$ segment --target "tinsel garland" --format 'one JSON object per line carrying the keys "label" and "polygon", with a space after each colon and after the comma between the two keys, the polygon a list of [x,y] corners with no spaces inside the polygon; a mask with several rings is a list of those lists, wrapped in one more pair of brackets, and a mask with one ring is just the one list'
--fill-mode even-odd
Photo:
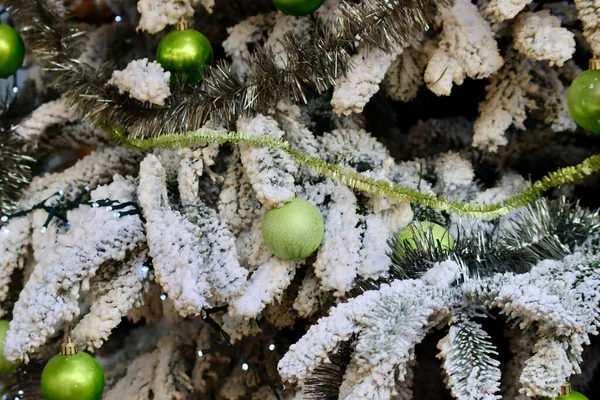
{"label": "tinsel garland", "polygon": [[244,80],[224,61],[206,70],[202,85],[191,86],[180,83],[171,88],[172,94],[164,107],[152,106],[130,99],[123,99],[111,85],[105,85],[113,69],[107,64],[97,70],[77,60],[74,55],[76,47],[72,44],[84,33],[72,25],[68,25],[41,0],[6,0],[4,5],[9,8],[11,16],[20,27],[28,47],[45,66],[57,74],[53,85],[67,96],[88,122],[103,123],[109,121],[122,127],[128,135],[134,137],[159,136],[163,134],[198,129],[208,119],[228,123],[239,116],[265,111],[275,106],[281,98],[305,103],[310,89],[321,93],[329,89],[338,77],[345,75],[351,67],[349,60],[357,41],[387,50],[407,42],[418,32],[428,29],[439,8],[450,4],[450,0],[399,0],[390,2],[381,0],[363,0],[359,4],[343,3],[339,8],[339,20],[335,22],[314,22],[309,34],[300,37],[289,34],[281,39],[281,44],[288,55],[288,61],[283,68],[278,63],[275,55],[270,49],[260,48],[250,58],[250,70]]}
{"label": "tinsel garland", "polygon": [[30,85],[24,87],[20,95],[12,98],[3,98],[1,102],[0,115],[0,215],[8,214],[14,210],[15,204],[24,188],[30,183],[33,174],[32,168],[35,163],[35,159],[25,151],[27,143],[15,135],[12,130],[12,126],[31,111],[35,95]]}
{"label": "tinsel garland", "polygon": [[465,203],[427,193],[399,184],[395,184],[365,176],[349,168],[329,163],[321,159],[294,149],[289,142],[271,136],[234,132],[226,132],[206,129],[180,134],[167,134],[152,138],[142,139],[129,137],[119,128],[113,125],[112,138],[123,145],[139,150],[150,150],[156,148],[179,148],[191,146],[207,145],[213,143],[223,144],[228,143],[237,144],[241,143],[258,147],[267,147],[285,152],[298,162],[305,165],[310,171],[337,181],[351,188],[379,195],[392,200],[409,202],[441,211],[451,212],[455,214],[483,220],[492,220],[511,213],[516,209],[528,205],[547,190],[567,183],[571,183],[600,170],[600,154],[589,157],[577,165],[559,169],[532,183],[530,188],[501,202],[484,204]]}

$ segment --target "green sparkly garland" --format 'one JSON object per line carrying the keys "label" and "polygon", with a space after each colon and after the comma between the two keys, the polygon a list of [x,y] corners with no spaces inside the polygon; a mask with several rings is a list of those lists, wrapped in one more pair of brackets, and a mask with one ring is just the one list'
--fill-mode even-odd
{"label": "green sparkly garland", "polygon": [[600,154],[591,156],[575,166],[566,167],[550,173],[543,178],[533,183],[530,188],[503,201],[489,204],[478,204],[459,202],[427,193],[405,186],[367,177],[351,169],[330,163],[294,149],[289,142],[271,136],[234,132],[226,132],[203,129],[182,134],[168,134],[152,138],[140,139],[127,137],[118,127],[111,128],[113,139],[125,146],[139,150],[149,150],[155,148],[177,148],[218,143],[246,144],[256,147],[267,147],[285,152],[298,162],[305,165],[310,171],[339,182],[351,188],[383,196],[389,199],[414,203],[419,205],[468,217],[486,220],[496,219],[532,202],[548,189],[567,183],[571,183],[600,170]]}

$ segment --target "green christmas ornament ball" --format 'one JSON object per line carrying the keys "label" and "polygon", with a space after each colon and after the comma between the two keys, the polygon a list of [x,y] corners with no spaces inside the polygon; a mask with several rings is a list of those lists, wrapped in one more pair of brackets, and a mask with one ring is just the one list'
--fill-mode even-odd
{"label": "green christmas ornament ball", "polygon": [[25,54],[25,49],[23,41],[19,33],[13,28],[4,24],[0,24],[0,78],[7,78],[14,74],[22,65]]}
{"label": "green christmas ornament ball", "polygon": [[202,80],[202,74],[206,66],[212,63],[213,59],[213,52],[212,47],[208,39],[198,31],[191,29],[173,31],[167,34],[160,42],[157,49],[156,56],[157,61],[161,64],[164,69],[174,74],[185,76],[188,82],[197,83]]}
{"label": "green christmas ornament ball", "polygon": [[298,198],[294,198],[282,207],[268,211],[263,217],[262,222],[262,234],[263,240],[269,249],[276,255],[287,260],[297,260],[305,258],[312,254],[320,245],[324,236],[324,225],[322,216],[319,210],[311,203],[305,200]]}
{"label": "green christmas ornament ball", "polygon": [[[402,251],[403,247],[406,247],[401,245],[408,245],[411,249],[427,248],[431,242],[431,239],[444,250],[452,250],[454,247],[454,240],[450,234],[445,228],[438,224],[426,221],[415,221],[399,233],[396,244],[397,250]],[[417,246],[417,240],[418,242],[420,246]]]}
{"label": "green christmas ornament ball", "polygon": [[285,14],[299,17],[308,15],[312,13],[320,7],[324,2],[324,0],[273,0],[275,7],[280,10]]}
{"label": "green christmas ornament ball", "polygon": [[45,400],[98,400],[102,399],[105,384],[104,377],[104,372],[96,360],[90,355],[84,352],[79,352],[75,354],[67,355],[60,354],[53,357],[46,365],[42,373],[41,382],[41,387]]}
{"label": "green christmas ornament ball", "polygon": [[[570,393],[556,397],[556,400],[589,400],[588,398],[579,392],[575,391],[571,391]],[[545,398],[541,400],[552,400],[549,398]]]}
{"label": "green christmas ornament ball", "polygon": [[568,105],[570,114],[576,123],[582,127],[596,134],[600,134],[600,69],[589,69],[578,75],[571,85],[568,92]]}
{"label": "green christmas ornament ball", "polygon": [[2,376],[14,372],[17,368],[19,364],[14,364],[9,361],[5,358],[3,353],[4,351],[4,343],[9,326],[9,322],[5,320],[0,320],[0,376]]}

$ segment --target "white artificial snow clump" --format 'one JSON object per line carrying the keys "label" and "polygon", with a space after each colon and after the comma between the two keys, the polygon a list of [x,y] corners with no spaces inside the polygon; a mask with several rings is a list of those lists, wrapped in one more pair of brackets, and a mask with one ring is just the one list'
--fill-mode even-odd
{"label": "white artificial snow clump", "polygon": [[332,188],[331,195],[331,201],[324,213],[325,235],[314,264],[315,274],[321,279],[324,289],[335,289],[335,296],[341,296],[352,287],[362,261],[359,252],[361,246],[361,236],[364,226],[357,226],[361,220],[357,212],[357,200],[355,195],[348,187],[335,183]]}
{"label": "white artificial snow clump", "polygon": [[475,5],[468,0],[457,0],[452,8],[442,8],[440,17],[443,27],[439,48],[435,50],[425,72],[425,81],[430,89],[438,95],[449,95],[452,81],[460,85],[465,76],[475,79],[487,78],[500,69],[504,62],[501,56],[489,22],[482,17]]}
{"label": "white artificial snow clump", "polygon": [[462,157],[457,152],[451,152],[440,155],[435,161],[434,167],[436,175],[438,178],[438,185],[444,193],[452,192],[462,187],[466,187],[472,184],[475,174],[472,166],[470,162]]}
{"label": "white artificial snow clump", "polygon": [[352,113],[360,113],[374,94],[378,92],[380,83],[382,82],[388,69],[397,56],[402,53],[402,47],[398,47],[389,52],[374,47],[362,46],[358,51],[358,53],[352,57],[351,62],[353,66],[352,72],[338,79],[334,88],[331,104],[334,112],[340,115],[349,115]]}
{"label": "white artificial snow clump", "polygon": [[533,64],[520,54],[514,54],[507,57],[507,61],[503,68],[491,78],[490,84],[486,86],[486,98],[479,106],[480,114],[474,124],[473,146],[492,151],[497,151],[498,147],[506,145],[508,141],[504,134],[507,129],[513,124],[520,129],[525,129],[524,123],[526,116],[526,107],[532,107],[532,102],[526,98],[526,93],[531,77],[530,70]]}
{"label": "white artificial snow clump", "polygon": [[380,215],[370,214],[363,219],[365,227],[362,242],[362,247],[359,252],[361,262],[358,267],[358,274],[365,279],[376,279],[388,276],[388,271],[391,263],[388,255],[389,249],[388,241],[392,235],[392,231]]}
{"label": "white artificial snow clump", "polygon": [[439,48],[433,54],[427,65],[424,75],[424,80],[430,90],[438,96],[448,96],[451,92],[453,84],[462,85],[466,75],[464,70],[456,59],[449,54],[446,50]]}
{"label": "white artificial snow clump", "polygon": [[137,9],[141,16],[137,30],[144,30],[152,35],[161,31],[168,25],[175,25],[182,17],[191,18],[194,14],[194,10],[189,1],[190,0],[140,0],[137,4]]}
{"label": "white artificial snow clump", "polygon": [[428,50],[433,50],[432,42],[420,38],[413,40],[409,46],[404,48],[404,50],[391,65],[387,72],[383,83],[387,93],[393,100],[407,102],[416,97],[419,89],[424,84],[423,72],[429,60],[430,55]]}
{"label": "white artificial snow clump", "polygon": [[486,14],[495,22],[500,22],[505,20],[514,18],[515,16],[529,4],[533,1],[531,0],[490,0],[486,9]]}
{"label": "white artificial snow clump", "polygon": [[551,65],[555,65],[562,66],[564,62],[570,59],[575,51],[575,41],[574,34],[567,29],[561,27],[561,21],[557,17],[550,15],[549,10],[543,10],[534,14],[530,12],[521,14],[517,19],[514,28],[514,46],[518,51],[534,61],[548,60]]}
{"label": "white artificial snow clump", "polygon": [[267,14],[260,14],[252,16],[232,27],[227,28],[228,38],[223,41],[222,45],[225,52],[232,60],[232,68],[242,77],[246,76],[249,70],[251,54],[250,45],[258,43],[266,38],[268,29],[271,28],[278,14],[274,12]]}
{"label": "white artificial snow clump", "polygon": [[266,263],[260,266],[252,275],[246,286],[245,292],[239,297],[233,300],[230,306],[230,314],[237,317],[254,318],[263,310],[265,306],[275,301],[280,299],[284,291],[290,284],[294,276],[297,263],[292,261],[284,260],[274,256]]}
{"label": "white artificial snow clump", "polygon": [[116,270],[107,269],[99,273],[90,284],[93,302],[89,311],[72,331],[72,337],[75,342],[91,350],[98,348],[107,340],[111,332],[121,321],[133,307],[141,305],[146,284],[151,276],[145,263],[147,259],[147,250],[143,249],[136,250],[134,256],[121,265],[117,265]]}
{"label": "white artificial snow clump", "polygon": [[32,112],[30,116],[22,121],[14,127],[15,134],[24,140],[35,143],[47,128],[54,126],[61,125],[78,120],[80,116],[75,109],[69,106],[65,98],[59,98],[57,100],[46,102]]}
{"label": "white artificial snow clump", "polygon": [[[521,392],[531,397],[538,396],[544,396],[555,397],[560,391],[561,386],[568,381],[571,376],[580,372],[569,358],[567,343],[563,343],[549,338],[545,338],[535,343],[533,350],[535,354],[526,361],[520,379],[522,386]],[[539,378],[543,376],[543,383]]]}
{"label": "white artificial snow clump", "polygon": [[[29,246],[32,240],[31,235],[31,219],[27,216],[26,216],[11,219],[7,224],[0,229],[0,304],[6,299],[8,293],[11,276],[15,269],[22,269],[24,265]],[[4,315],[6,310],[0,307],[0,316]]]}
{"label": "white artificial snow clump", "polygon": [[134,98],[142,102],[147,102],[161,106],[165,105],[165,99],[171,95],[169,84],[171,74],[169,71],[165,71],[159,63],[155,61],[149,63],[147,58],[137,60],[132,60],[123,71],[114,70],[111,78],[107,83],[117,86],[120,94],[128,93],[131,98]]}
{"label": "white artificial snow clump", "polygon": [[[257,199],[267,208],[273,208],[279,206],[295,197],[295,180],[294,175],[298,170],[298,166],[289,155],[281,150],[273,150],[267,147],[261,148],[243,144],[239,145],[241,159],[247,175],[256,194]],[[278,127],[276,121],[269,117],[259,115],[251,119],[239,119],[237,123],[238,131],[256,134],[269,135],[280,139],[284,133]]]}
{"label": "white artificial snow clump", "polygon": [[431,285],[436,285],[442,287],[446,287],[457,280],[460,276],[461,272],[461,268],[454,260],[447,260],[442,262],[436,263],[421,276],[422,280]]}
{"label": "white artificial snow clump", "polygon": [[600,8],[600,4],[598,0],[576,0],[574,1],[578,11],[578,15],[584,29],[583,33],[593,52],[596,56],[600,56],[600,16],[599,12]]}

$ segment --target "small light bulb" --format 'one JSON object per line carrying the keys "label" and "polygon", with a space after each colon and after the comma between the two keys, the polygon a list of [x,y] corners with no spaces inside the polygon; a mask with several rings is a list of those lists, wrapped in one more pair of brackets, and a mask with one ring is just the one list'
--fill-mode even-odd
{"label": "small light bulb", "polygon": [[113,214],[114,218],[120,218],[121,215],[120,212],[116,212]]}
{"label": "small light bulb", "polygon": [[122,17],[118,15],[116,16],[115,17],[115,22],[120,22],[122,21]]}
{"label": "small light bulb", "polygon": [[163,294],[160,295],[160,299],[163,301],[166,300],[167,296],[167,295],[163,293]]}
{"label": "small light bulb", "polygon": [[4,215],[1,217],[0,216],[0,221],[5,222],[9,221],[8,220],[8,216]]}
{"label": "small light bulb", "polygon": [[108,211],[112,211],[113,207],[112,209],[112,206],[107,206],[106,209]]}
{"label": "small light bulb", "polygon": [[63,190],[59,190],[58,193],[61,197],[62,196],[64,195],[64,191]]}
{"label": "small light bulb", "polygon": [[204,354],[202,350],[199,350],[197,353],[199,357],[202,357]]}
{"label": "small light bulb", "polygon": [[89,186],[85,186],[84,189],[85,192],[89,192],[90,190]]}
{"label": "small light bulb", "polygon": [[45,226],[44,225],[41,229],[41,233],[45,233],[47,231],[47,227]]}
{"label": "small light bulb", "polygon": [[147,278],[149,270],[149,267],[145,265],[142,264],[140,267],[139,271],[140,275],[143,279]]}
{"label": "small light bulb", "polygon": [[19,88],[15,86],[15,87],[12,88],[13,93],[17,93],[19,90]]}
{"label": "small light bulb", "polygon": [[242,369],[245,371],[246,371],[250,368],[249,367],[247,363],[243,363],[242,365]]}
{"label": "small light bulb", "polygon": [[275,344],[270,344],[268,347],[268,348],[270,351],[274,351],[275,349]]}

